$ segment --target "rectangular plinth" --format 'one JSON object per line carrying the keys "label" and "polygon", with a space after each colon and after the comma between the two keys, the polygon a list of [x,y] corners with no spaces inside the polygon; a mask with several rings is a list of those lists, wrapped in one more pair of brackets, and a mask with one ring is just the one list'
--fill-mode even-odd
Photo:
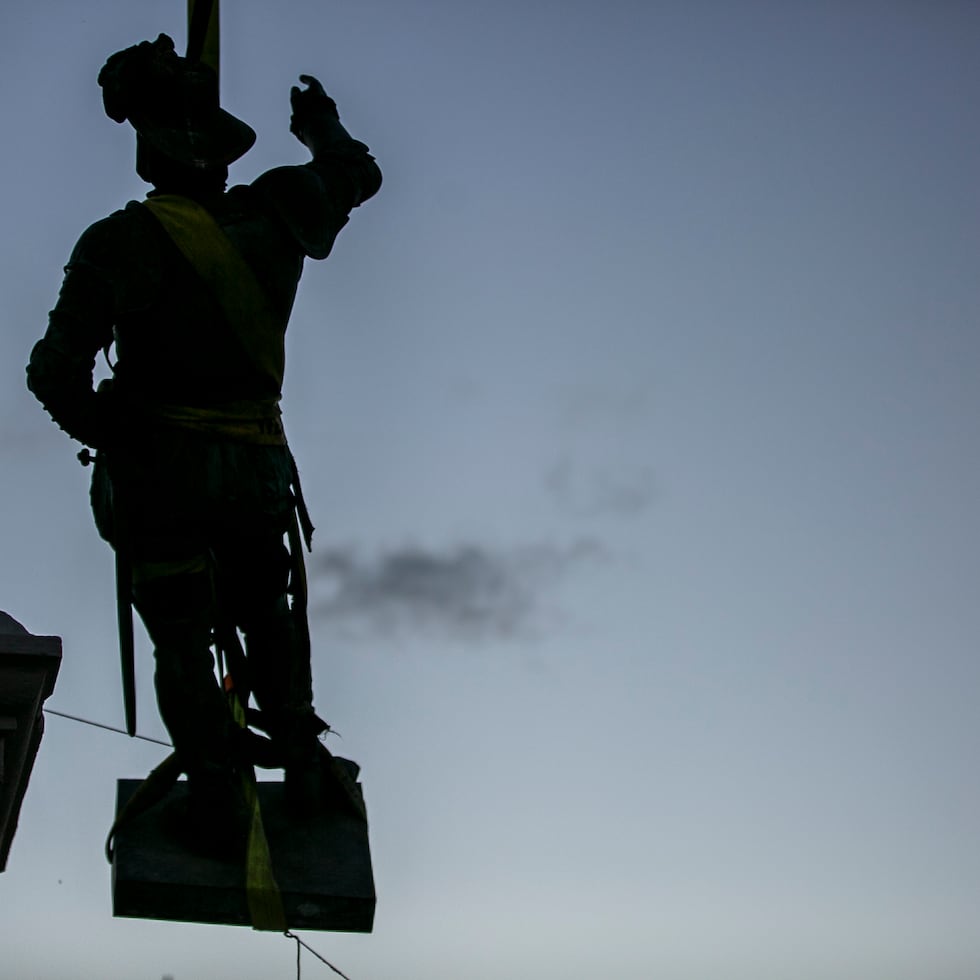
{"label": "rectangular plinth", "polygon": [[[355,932],[371,932],[376,900],[366,823],[346,810],[330,809],[308,820],[295,821],[284,812],[282,783],[259,782],[258,794],[274,875],[280,891],[288,927],[298,929]],[[208,858],[187,851],[172,830],[172,814],[186,796],[187,783],[179,781],[164,800],[135,818],[117,831],[113,864],[113,913],[117,916],[232,925],[251,925],[246,893],[244,864]],[[117,782],[117,816],[141,781],[126,779]]]}

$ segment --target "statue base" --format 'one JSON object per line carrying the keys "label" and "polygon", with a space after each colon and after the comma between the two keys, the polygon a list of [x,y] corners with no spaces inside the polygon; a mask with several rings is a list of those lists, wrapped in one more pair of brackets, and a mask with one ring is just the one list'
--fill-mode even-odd
{"label": "statue base", "polygon": [[[376,900],[366,823],[344,809],[327,809],[308,820],[293,820],[284,810],[282,782],[258,782],[258,795],[274,876],[279,887],[288,927],[298,929],[371,933]],[[244,862],[223,861],[189,852],[174,835],[168,815],[187,795],[187,783],[179,780],[163,801],[132,819],[117,831],[112,869],[113,915],[120,917],[251,926],[246,894]],[[124,778],[117,782],[117,816],[142,781]]]}

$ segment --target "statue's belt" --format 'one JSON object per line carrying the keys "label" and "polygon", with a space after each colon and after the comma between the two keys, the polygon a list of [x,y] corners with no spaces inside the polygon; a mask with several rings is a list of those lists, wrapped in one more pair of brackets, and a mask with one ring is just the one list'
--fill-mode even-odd
{"label": "statue's belt", "polygon": [[275,402],[258,401],[229,404],[213,408],[204,408],[192,406],[156,405],[143,407],[144,412],[152,421],[158,421],[170,426],[256,445],[285,446],[287,443],[278,406]]}

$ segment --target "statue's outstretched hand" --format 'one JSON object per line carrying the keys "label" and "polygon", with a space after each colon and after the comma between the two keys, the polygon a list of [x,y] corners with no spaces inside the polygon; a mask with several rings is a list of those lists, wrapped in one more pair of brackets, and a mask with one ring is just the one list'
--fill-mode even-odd
{"label": "statue's outstretched hand", "polygon": [[335,119],[339,118],[335,101],[325,91],[319,81],[314,76],[301,74],[298,79],[308,87],[304,90],[296,86],[291,87],[290,97],[292,112],[290,120],[290,130],[302,143],[309,145],[304,133],[312,120],[326,116]]}

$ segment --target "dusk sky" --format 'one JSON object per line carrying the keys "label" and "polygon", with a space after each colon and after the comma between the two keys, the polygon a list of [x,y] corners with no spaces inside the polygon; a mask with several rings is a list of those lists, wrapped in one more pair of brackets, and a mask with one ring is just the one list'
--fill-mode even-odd
{"label": "dusk sky", "polygon": [[[980,520],[980,3],[949,0],[506,0],[478,4],[462,0],[226,0],[222,5],[222,102],[257,129],[257,146],[232,168],[232,184],[309,156],[288,131],[289,89],[303,72],[320,78],[352,134],[370,146],[386,177],[379,195],[355,212],[326,263],[308,262],[287,339],[284,418],[317,530],[310,565],[316,707],[343,737],[327,744],[361,764],[378,896],[374,934],[299,933],[352,980],[973,980],[980,976]],[[186,43],[183,0],[38,0],[0,7],[0,102],[3,108],[0,366],[0,607],[33,633],[62,636],[65,656],[49,708],[122,728],[112,557],[93,527],[78,449],[25,390],[24,367],[56,298],[65,261],[84,228],[147,190],[134,171],[134,133],[104,116],[96,75],[110,53],[164,32]],[[241,928],[115,919],[102,844],[113,817],[116,779],[145,776],[167,750],[50,715],[1,887],[0,977],[11,980],[246,980],[295,976],[295,947],[280,936]],[[154,705],[150,645],[137,625],[139,733],[165,739]],[[306,954],[303,977],[334,975]]]}

